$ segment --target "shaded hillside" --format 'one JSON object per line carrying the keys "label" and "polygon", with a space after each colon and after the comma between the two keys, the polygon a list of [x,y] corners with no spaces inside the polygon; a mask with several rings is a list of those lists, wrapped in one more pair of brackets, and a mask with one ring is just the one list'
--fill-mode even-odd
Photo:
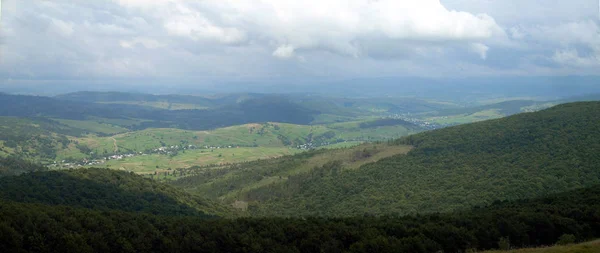
{"label": "shaded hillside", "polygon": [[409,129],[417,129],[421,128],[417,125],[413,123],[400,119],[384,118],[386,119],[380,119],[372,121],[363,122],[359,124],[359,127],[363,129],[369,128],[373,128],[387,126],[403,126],[408,128]]}
{"label": "shaded hillside", "polygon": [[522,108],[539,104],[541,104],[541,102],[534,101],[530,100],[512,100],[493,104],[473,107],[463,108],[457,108],[440,110],[435,114],[438,116],[442,116],[462,114],[471,114],[487,110],[498,110],[498,112],[504,115],[511,115],[523,112]]}
{"label": "shaded hillside", "polygon": [[252,93],[235,93],[223,95],[202,96],[184,95],[170,94],[172,95],[157,95],[142,93],[114,92],[103,92],[81,91],[54,96],[58,99],[82,102],[105,103],[121,103],[144,102],[162,102],[184,104],[191,104],[212,107],[238,103],[250,99],[254,99],[264,97],[264,94]]}
{"label": "shaded hillside", "polygon": [[180,95],[156,95],[140,93],[112,92],[97,92],[81,91],[83,92],[78,92],[59,95],[54,97],[62,100],[66,100],[82,102],[92,102],[96,103],[109,102],[116,102],[114,103],[123,102],[157,102],[162,101],[170,103],[195,104],[209,106],[215,106],[214,102],[207,98],[198,96]]}
{"label": "shaded hillside", "polygon": [[101,211],[70,207],[0,201],[0,251],[5,252],[416,252],[460,252],[493,249],[500,247],[523,247],[555,244],[563,234],[570,237],[575,241],[583,241],[600,236],[600,188],[596,187],[566,193],[542,199],[496,204],[490,207],[449,214],[411,216],[407,217],[387,216],[383,217],[319,218],[288,219],[284,218],[256,218],[208,220],[196,217],[173,217],[114,211]]}
{"label": "shaded hillside", "polygon": [[120,104],[103,104],[66,100],[62,100],[46,97],[33,96],[11,95],[0,93],[0,116],[37,117],[49,117],[62,119],[85,120],[92,117],[114,119],[129,119],[144,120],[140,124],[123,126],[134,129],[141,129],[153,127],[171,127],[196,130],[204,130],[227,126],[259,122],[278,122],[300,124],[309,124],[320,112],[305,108],[286,99],[278,96],[268,96],[245,100],[239,103],[230,104],[208,110],[169,110],[136,105]]}
{"label": "shaded hillside", "polygon": [[257,215],[275,215],[294,216],[303,215],[346,216],[352,215],[396,213],[406,214],[457,210],[490,203],[496,200],[530,198],[600,183],[600,113],[600,102],[588,102],[561,105],[539,112],[522,114],[500,119],[447,128],[413,135],[397,140],[398,144],[411,145],[415,148],[405,156],[395,156],[362,166],[359,170],[341,170],[334,164],[313,169],[311,173],[302,174],[281,184],[272,184],[252,190],[247,194],[251,212]]}
{"label": "shaded hillside", "polygon": [[38,171],[46,171],[47,168],[38,164],[33,163],[12,157],[0,157],[0,177],[11,176],[15,176],[24,173]]}
{"label": "shaded hillside", "polygon": [[79,170],[36,172],[28,173],[18,176],[0,178],[0,198],[6,200],[31,203],[39,203],[51,205],[60,205],[89,208],[97,210],[118,210],[134,212],[140,212],[163,215],[194,215],[203,216],[220,215],[227,210],[207,200],[192,196],[174,188],[128,172],[103,169],[77,169]]}

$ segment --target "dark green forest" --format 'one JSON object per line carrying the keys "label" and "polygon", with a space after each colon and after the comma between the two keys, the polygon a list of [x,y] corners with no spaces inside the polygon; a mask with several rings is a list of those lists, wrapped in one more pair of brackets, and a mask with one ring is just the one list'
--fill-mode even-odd
{"label": "dark green forest", "polygon": [[[206,168],[207,174],[195,173],[203,169],[177,170],[183,177],[169,185],[127,172],[104,169],[87,169],[48,171],[43,167],[11,157],[0,159],[0,252],[441,252],[460,252],[551,245],[566,237],[578,242],[600,237],[600,113],[600,102],[586,102],[560,105],[543,111],[426,132],[391,141],[387,145],[411,145],[412,149],[408,154],[392,156],[354,169],[344,168],[344,161],[332,160],[303,173],[292,173],[264,186],[251,189],[239,197],[249,203],[247,211],[235,211],[229,204],[213,200],[228,191],[236,191],[242,180],[259,180],[286,172],[287,168],[300,165],[316,157],[326,157],[328,150],[318,150],[280,158],[239,164],[221,169]],[[214,183],[201,196],[188,193],[195,185],[218,178],[230,171],[239,171],[240,177]],[[347,159],[367,158],[379,151],[374,147],[353,152]]]}
{"label": "dark green forest", "polygon": [[[228,209],[212,201],[186,193],[167,185],[128,172],[105,169],[78,169],[76,170],[69,170],[26,173],[18,176],[0,178],[0,198],[7,200],[19,202],[40,203],[51,205],[64,205],[89,208],[96,210],[117,210],[175,216],[186,215],[194,215],[208,217],[227,214]],[[12,168],[23,165],[17,164],[11,164]]]}
{"label": "dark green forest", "polygon": [[4,158],[0,157],[0,180],[2,180],[1,177],[14,176],[29,172],[42,171],[47,171],[48,169],[44,166],[31,162],[17,158],[13,157],[6,157]]}
{"label": "dark green forest", "polygon": [[0,202],[0,251],[5,252],[439,252],[459,252],[509,247],[519,247],[555,244],[561,235],[569,235],[580,241],[600,236],[600,187],[597,186],[538,199],[509,202],[498,202],[489,207],[454,213],[407,216],[390,215],[379,217],[360,216],[345,218],[262,218],[208,219],[192,216],[176,217],[108,210],[104,211],[62,205],[52,206],[34,203],[18,203],[4,200]]}
{"label": "dark green forest", "polygon": [[[535,197],[600,184],[600,113],[600,102],[587,102],[562,105],[535,113],[527,113],[500,119],[458,126],[416,134],[394,141],[389,145],[410,145],[415,148],[406,155],[399,155],[383,159],[375,163],[367,164],[356,170],[348,170],[334,162],[314,169],[310,172],[291,176],[268,185],[251,190],[240,199],[249,202],[249,210],[252,215],[265,216],[332,216],[379,215],[391,213],[408,214],[442,212],[465,209],[473,206],[490,204],[496,200],[511,200]],[[304,162],[302,156],[280,158],[279,164],[273,165],[271,161],[245,166],[247,176],[237,180],[253,180],[257,177],[273,175],[285,167],[285,163],[295,164]],[[235,183],[229,179],[228,184],[213,184],[212,193],[234,189]],[[207,180],[206,174],[196,177],[180,179],[183,186],[194,185],[193,179]]]}

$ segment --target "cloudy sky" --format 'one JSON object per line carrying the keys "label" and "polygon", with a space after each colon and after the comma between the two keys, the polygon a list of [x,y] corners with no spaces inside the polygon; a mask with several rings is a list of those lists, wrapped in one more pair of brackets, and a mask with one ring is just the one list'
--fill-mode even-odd
{"label": "cloudy sky", "polygon": [[0,84],[29,83],[84,82],[103,80],[142,84],[146,81],[170,83],[202,83],[218,81],[315,80],[391,76],[430,76],[434,77],[548,75],[587,75],[600,73],[600,28],[598,0],[329,0],[46,0],[2,0],[2,20],[0,26]]}

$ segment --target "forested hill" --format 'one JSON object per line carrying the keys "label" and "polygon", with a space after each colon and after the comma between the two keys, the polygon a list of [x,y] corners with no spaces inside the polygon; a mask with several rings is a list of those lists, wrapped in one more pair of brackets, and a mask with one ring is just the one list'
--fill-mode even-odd
{"label": "forested hill", "polygon": [[47,168],[38,164],[12,157],[0,157],[0,177],[13,176],[28,172],[41,171],[46,171]]}
{"label": "forested hill", "polygon": [[115,210],[175,216],[192,216],[211,217],[224,215],[228,214],[228,209],[209,200],[188,194],[172,187],[128,172],[105,169],[78,169],[76,170],[54,171],[42,171],[27,173],[17,176],[0,178],[0,199],[18,202],[39,203],[50,205],[58,205],[87,208],[106,211]]}
{"label": "forested hill", "polygon": [[595,186],[542,199],[497,204],[490,207],[455,213],[400,217],[394,216],[337,218],[333,219],[317,218],[287,219],[283,218],[205,219],[197,217],[172,217],[117,211],[102,211],[79,208],[13,202],[0,200],[0,252],[7,252],[410,252],[414,253],[437,252],[475,252],[488,249],[550,245],[555,243],[584,241],[600,236],[600,187]]}
{"label": "forested hill", "polygon": [[337,216],[396,213],[402,214],[449,211],[468,208],[475,205],[485,205],[494,201],[527,198],[584,187],[600,183],[600,102],[581,102],[561,105],[538,112],[521,114],[505,118],[447,128],[413,135],[398,140],[396,144],[409,144],[415,148],[407,154],[383,159],[375,163],[365,165],[357,170],[348,170],[338,174],[339,168],[323,166],[312,173],[291,178],[282,184],[275,184],[249,193],[245,200],[256,204],[255,215],[314,215]]}
{"label": "forested hill", "polygon": [[189,109],[181,110],[170,110],[130,104],[103,104],[36,96],[12,95],[0,93],[0,116],[33,117],[45,117],[62,119],[85,120],[91,118],[126,119],[134,119],[144,122],[130,126],[123,126],[133,129],[140,129],[156,127],[170,127],[195,130],[204,130],[249,123],[266,122],[275,122],[299,124],[308,124],[321,112],[306,108],[283,97],[273,95],[254,98],[204,110]]}

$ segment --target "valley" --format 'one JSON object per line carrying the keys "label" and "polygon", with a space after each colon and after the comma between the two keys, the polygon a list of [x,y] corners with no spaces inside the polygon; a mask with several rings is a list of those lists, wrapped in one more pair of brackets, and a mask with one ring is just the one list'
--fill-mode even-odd
{"label": "valley", "polygon": [[0,253],[108,252],[131,253],[374,253],[600,253],[600,25],[596,1],[493,0],[262,0],[258,1],[184,0],[40,1],[0,0]]}
{"label": "valley", "polygon": [[[0,229],[10,229],[13,234],[32,233],[5,223],[7,219],[20,220],[10,212],[26,209],[32,218],[50,212],[59,218],[67,209],[76,214],[77,223],[89,214],[110,224],[116,219],[133,219],[145,217],[148,226],[160,225],[161,238],[168,238],[184,248],[186,243],[170,237],[171,225],[191,221],[219,230],[223,226],[236,227],[228,235],[250,237],[260,242],[257,249],[271,244],[258,235],[247,235],[242,224],[262,227],[262,233],[280,233],[274,222],[293,232],[296,226],[308,226],[306,232],[317,235],[324,225],[333,230],[370,229],[377,237],[355,234],[347,245],[338,244],[339,234],[320,236],[337,243],[335,248],[358,248],[405,249],[412,252],[455,251],[498,248],[504,238],[517,248],[557,243],[561,235],[566,234],[576,242],[600,237],[594,230],[583,226],[576,228],[552,225],[552,233],[542,236],[524,232],[552,221],[540,221],[549,215],[557,219],[588,226],[597,216],[573,216],[573,212],[586,212],[595,208],[600,175],[595,164],[600,163],[597,125],[600,108],[599,102],[580,102],[560,104],[524,102],[504,102],[471,108],[451,108],[400,113],[373,102],[346,109],[342,104],[313,98],[309,101],[278,101],[298,112],[316,112],[319,123],[267,121],[237,124],[238,120],[226,119],[231,124],[212,128],[198,127],[188,124],[202,119],[193,108],[188,112],[149,106],[135,107],[123,102],[82,104],[103,113],[82,118],[60,116],[55,113],[20,116],[3,114],[0,118],[2,125],[0,155],[0,212],[10,218],[0,219]],[[147,116],[135,119],[131,115],[144,115],[146,110],[195,116],[184,125]],[[272,119],[272,110],[262,105],[274,102],[269,98],[250,103],[263,108],[263,119]],[[307,245],[304,236],[294,236],[304,241],[300,244],[280,241],[276,243],[302,249]],[[106,105],[123,109],[122,114],[104,115]],[[64,233],[69,230],[61,219],[52,221]],[[13,239],[21,247],[30,247],[34,241]],[[45,100],[59,105],[79,102],[56,100]],[[408,230],[389,231],[390,223]],[[518,224],[519,229],[505,230],[506,224]],[[440,234],[459,237],[447,242]],[[558,206],[576,211],[556,212]],[[245,102],[236,100],[230,110]],[[201,110],[224,110],[219,106]],[[108,245],[112,249],[120,249],[121,245]],[[544,198],[553,198],[550,207]],[[326,114],[320,102],[328,105]],[[374,239],[380,237],[405,239]],[[127,241],[139,247],[139,242]]]}

